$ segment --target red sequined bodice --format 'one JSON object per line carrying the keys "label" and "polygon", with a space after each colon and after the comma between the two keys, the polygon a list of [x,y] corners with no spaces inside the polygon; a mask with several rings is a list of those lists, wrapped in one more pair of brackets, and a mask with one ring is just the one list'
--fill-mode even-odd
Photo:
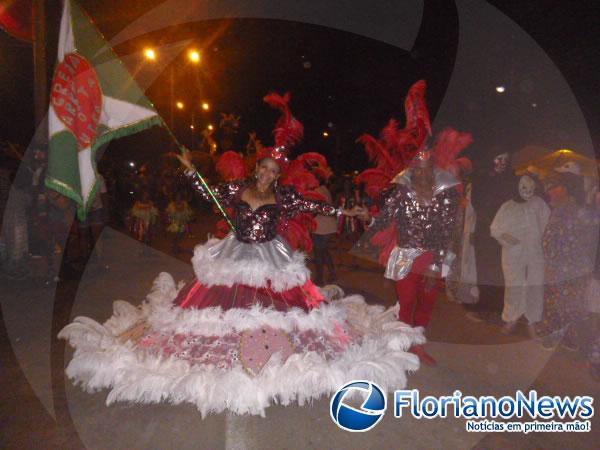
{"label": "red sequined bodice", "polygon": [[[304,212],[325,215],[335,215],[337,210],[332,206],[322,202],[305,199],[291,186],[278,186],[275,191],[276,203],[263,205],[253,210],[247,202],[241,199],[243,191],[252,183],[248,181],[222,184],[212,188],[213,193],[222,205],[234,209],[234,222],[237,240],[248,243],[257,243],[271,241],[277,234],[277,228],[282,219],[290,218],[299,213]],[[213,200],[202,184],[198,179],[194,179],[193,186],[207,201]]]}

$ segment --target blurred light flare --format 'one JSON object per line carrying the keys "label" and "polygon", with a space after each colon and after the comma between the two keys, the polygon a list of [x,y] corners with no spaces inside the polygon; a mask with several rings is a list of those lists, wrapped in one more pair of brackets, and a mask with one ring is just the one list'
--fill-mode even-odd
{"label": "blurred light flare", "polygon": [[144,51],[144,55],[146,59],[154,61],[155,59],[156,61],[156,52],[154,49],[150,48],[146,48]]}
{"label": "blurred light flare", "polygon": [[200,55],[200,53],[196,50],[191,50],[188,52],[188,56],[191,62],[192,61],[194,63],[199,63],[201,58]]}

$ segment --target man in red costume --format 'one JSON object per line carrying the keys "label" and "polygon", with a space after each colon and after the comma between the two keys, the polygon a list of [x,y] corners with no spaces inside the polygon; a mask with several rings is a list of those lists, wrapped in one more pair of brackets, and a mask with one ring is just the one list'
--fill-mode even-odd
{"label": "man in red costume", "polygon": [[[409,167],[394,178],[392,187],[385,194],[382,208],[377,218],[372,218],[366,210],[361,211],[360,217],[371,222],[369,231],[378,231],[386,229],[393,221],[396,226],[396,244],[387,261],[385,277],[396,281],[396,289],[400,307],[399,320],[416,327],[426,328],[430,322],[435,302],[442,286],[442,280],[447,274],[454,255],[449,251],[458,210],[460,197],[457,187],[461,184],[451,173],[434,165],[431,151],[421,150],[414,159]],[[435,365],[437,361],[425,351],[424,346],[418,345],[410,349],[424,364]]]}

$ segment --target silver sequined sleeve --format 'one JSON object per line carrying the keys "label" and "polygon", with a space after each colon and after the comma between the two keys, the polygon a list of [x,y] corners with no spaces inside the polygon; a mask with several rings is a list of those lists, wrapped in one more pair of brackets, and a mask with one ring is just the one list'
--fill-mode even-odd
{"label": "silver sequined sleeve", "polygon": [[338,211],[335,207],[324,202],[306,199],[301,195],[291,186],[281,186],[279,193],[283,212],[286,217],[292,217],[298,213],[305,212],[327,216],[337,215]]}
{"label": "silver sequined sleeve", "polygon": [[369,233],[373,234],[378,231],[380,231],[388,227],[390,223],[400,216],[402,208],[403,198],[402,191],[404,187],[400,185],[395,185],[394,187],[390,188],[382,194],[383,202],[378,215],[377,215],[369,228]]}
{"label": "silver sequined sleeve", "polygon": [[[209,186],[214,195],[221,204],[221,205],[226,207],[231,205],[235,197],[241,189],[242,183],[238,182],[233,182],[231,183],[225,183],[214,186]],[[195,173],[196,172],[186,172],[186,174],[192,181],[192,187],[197,192],[207,201],[212,202],[213,200],[208,191]]]}

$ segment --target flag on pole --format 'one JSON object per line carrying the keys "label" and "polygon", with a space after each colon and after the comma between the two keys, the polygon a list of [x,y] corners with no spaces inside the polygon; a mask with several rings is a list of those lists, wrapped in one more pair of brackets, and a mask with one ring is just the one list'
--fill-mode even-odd
{"label": "flag on pole", "polygon": [[78,206],[78,216],[83,220],[97,193],[99,186],[96,169],[95,154],[100,147],[113,139],[132,134],[164,122],[120,60],[84,11],[72,0],[65,0],[61,22],[57,63],[51,89],[48,121],[49,131],[48,173],[45,182],[47,186],[74,200]]}

